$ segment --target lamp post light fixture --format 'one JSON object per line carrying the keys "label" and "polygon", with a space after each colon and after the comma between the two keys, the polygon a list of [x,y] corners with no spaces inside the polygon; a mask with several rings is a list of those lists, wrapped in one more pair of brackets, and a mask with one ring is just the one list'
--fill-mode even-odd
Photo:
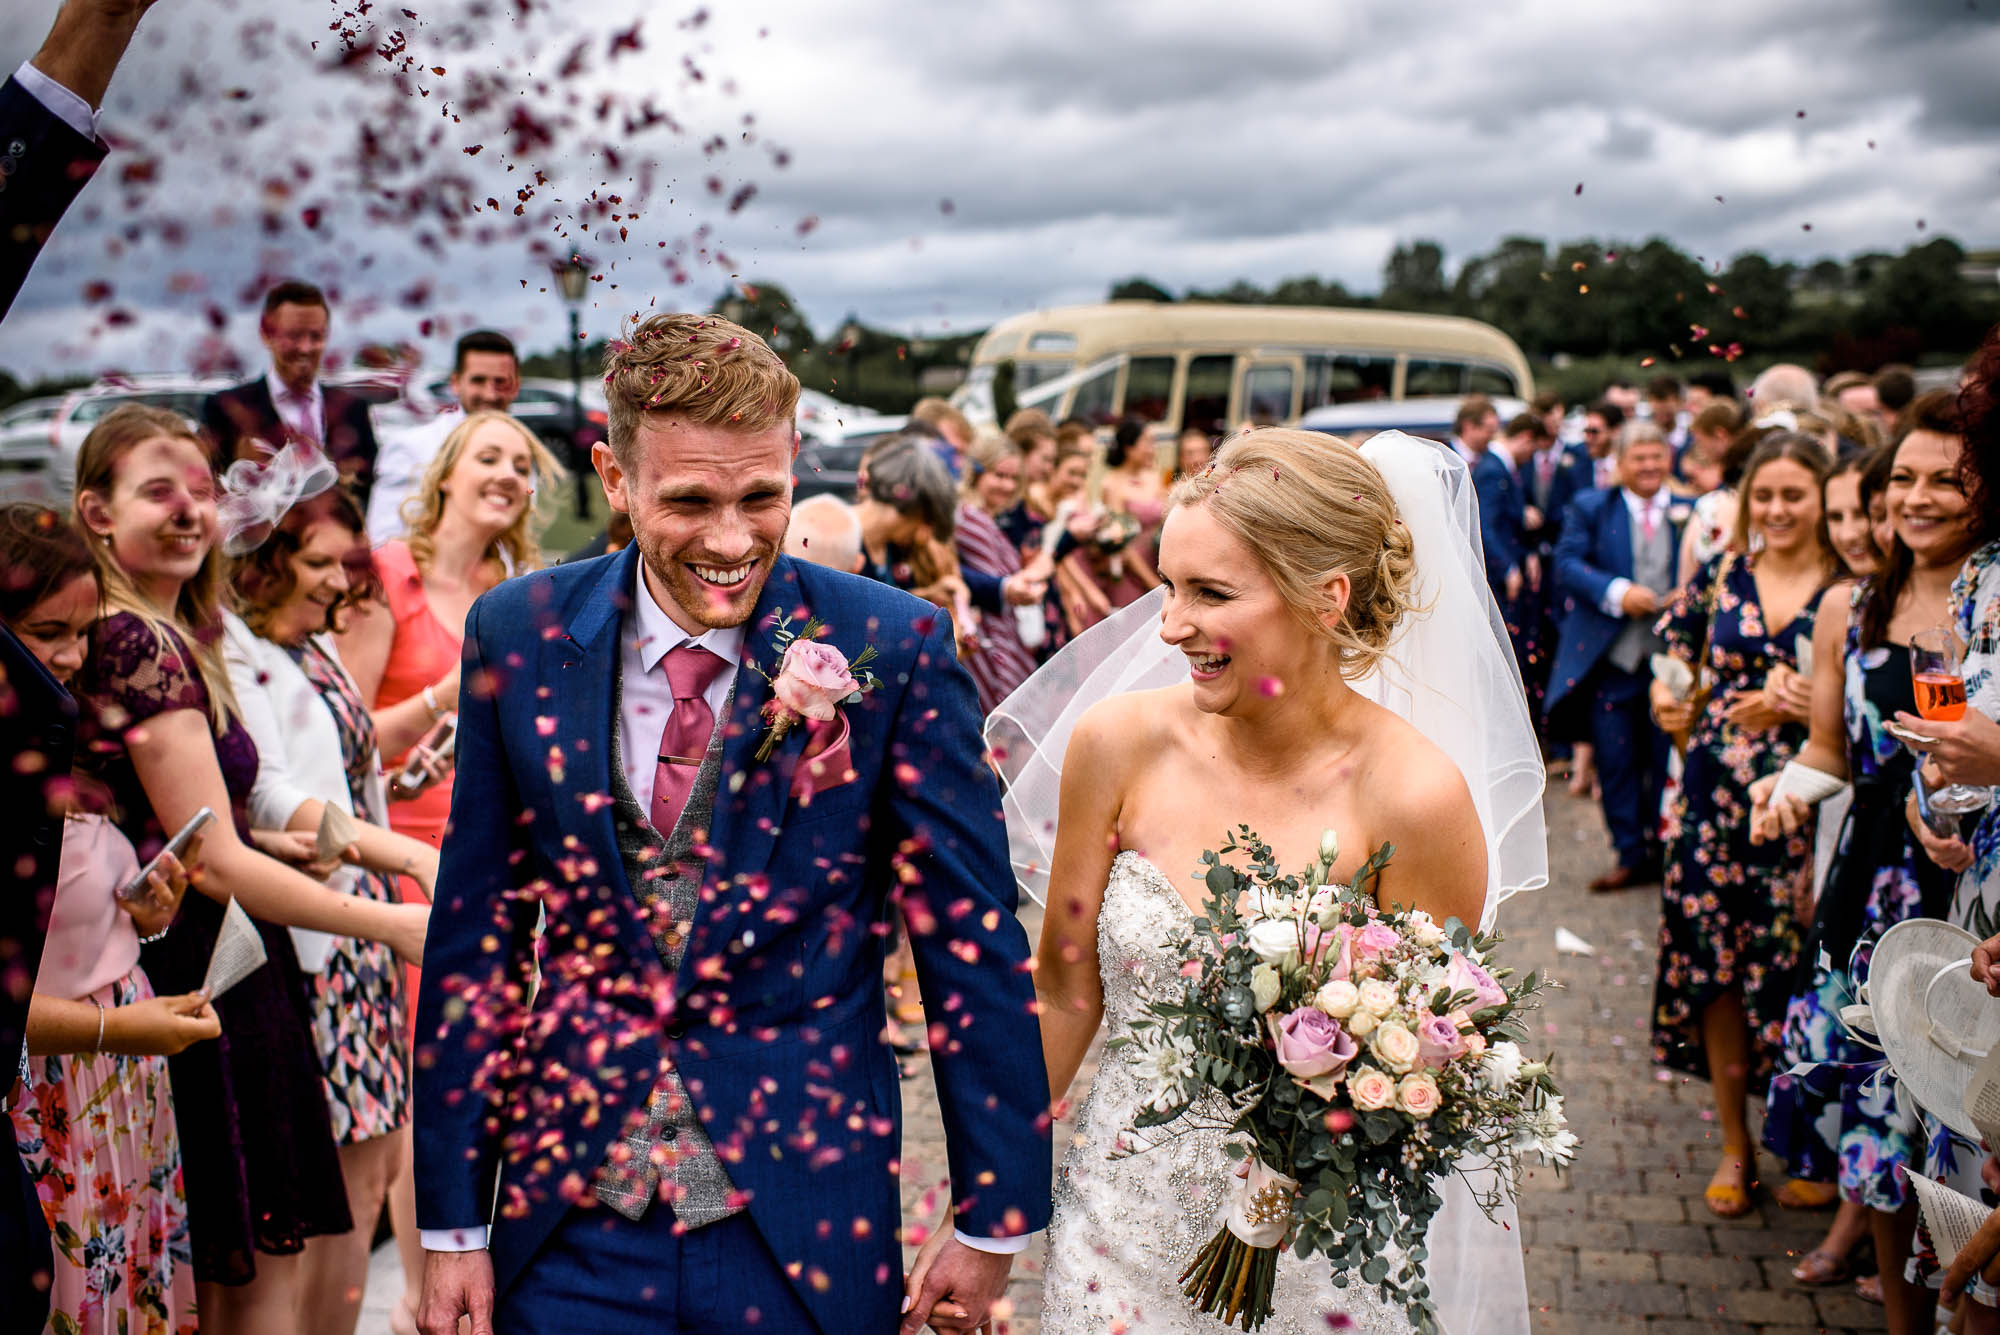
{"label": "lamp post light fixture", "polygon": [[840,397],[844,401],[859,405],[858,392],[858,375],[859,343],[865,331],[856,318],[851,315],[839,331],[839,346],[845,353],[847,376],[845,391]]}
{"label": "lamp post light fixture", "polygon": [[574,500],[578,519],[588,519],[590,514],[589,493],[585,475],[588,470],[579,456],[585,414],[581,401],[581,337],[580,310],[588,295],[591,278],[591,265],[584,257],[573,252],[567,259],[555,262],[552,266],[562,297],[568,309],[570,378],[572,383],[570,438],[570,460],[575,477]]}

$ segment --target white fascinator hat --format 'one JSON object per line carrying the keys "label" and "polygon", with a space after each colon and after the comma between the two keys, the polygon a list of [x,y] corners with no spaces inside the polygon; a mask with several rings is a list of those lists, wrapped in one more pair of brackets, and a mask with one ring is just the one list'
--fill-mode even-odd
{"label": "white fascinator hat", "polygon": [[261,459],[239,459],[223,472],[217,510],[222,548],[227,555],[240,556],[261,546],[288,511],[301,501],[331,489],[339,480],[339,470],[312,441],[299,439]]}

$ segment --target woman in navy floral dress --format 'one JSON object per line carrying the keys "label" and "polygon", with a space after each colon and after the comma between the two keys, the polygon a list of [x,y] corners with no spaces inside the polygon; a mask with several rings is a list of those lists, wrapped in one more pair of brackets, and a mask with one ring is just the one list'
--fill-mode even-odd
{"label": "woman in navy floral dress", "polygon": [[[1786,695],[1764,689],[1774,667],[1796,667],[1798,641],[1811,636],[1817,600],[1834,567],[1821,533],[1821,481],[1829,462],[1815,441],[1787,432],[1762,443],[1745,465],[1733,541],[1685,586],[1660,625],[1670,654],[1709,676],[1713,689],[1690,734],[1679,795],[1668,814],[1668,845],[1653,1029],[1655,1061],[1711,1080],[1723,1139],[1723,1160],[1705,1196],[1710,1210],[1726,1218],[1747,1213],[1754,1146],[1747,1124],[1747,1097],[1764,1093],[1779,1055],[1782,1024],[1798,959],[1799,930],[1791,908],[1798,871],[1810,855],[1808,832],[1753,847],[1747,790],[1757,779],[1782,767],[1805,741],[1809,699],[1801,687]],[[1689,709],[1656,681],[1653,708],[1665,727],[1680,726]]]}
{"label": "woman in navy floral dress", "polygon": [[[1957,438],[1913,431],[1897,447],[1885,497],[1896,540],[1878,574],[1852,587],[1845,626],[1822,614],[1816,635],[1813,728],[1799,761],[1836,777],[1850,776],[1855,791],[1805,950],[1810,969],[1788,1010],[1784,1038],[1788,1063],[1821,1063],[1816,1071],[1772,1082],[1764,1142],[1801,1180],[1838,1182],[1842,1198],[1867,1205],[1891,1331],[1929,1331],[1930,1294],[1905,1279],[1915,1215],[1900,1168],[1921,1162],[1922,1146],[1896,1109],[1893,1084],[1874,1069],[1880,1055],[1849,1037],[1838,1015],[1866,981],[1874,944],[1888,927],[1911,917],[1944,917],[1957,877],[1929,860],[1904,819],[1915,759],[1883,726],[1899,712],[1916,713],[1907,643],[1913,633],[1947,623],[1953,582],[1978,541],[1978,526],[1959,479]],[[1804,824],[1807,809],[1791,797],[1770,803],[1768,780],[1752,796],[1771,808],[1758,833]],[[1838,585],[1824,600],[1829,611],[1842,588]]]}

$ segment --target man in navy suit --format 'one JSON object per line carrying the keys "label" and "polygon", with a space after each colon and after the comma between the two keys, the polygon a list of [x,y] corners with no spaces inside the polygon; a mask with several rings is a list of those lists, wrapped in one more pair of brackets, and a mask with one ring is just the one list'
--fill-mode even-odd
{"label": "man in navy suit", "polygon": [[[947,1302],[978,1324],[1004,1286],[1013,1255],[1050,1215],[1048,1087],[996,783],[985,761],[973,683],[958,664],[949,615],[896,589],[780,555],[788,519],[797,381],[756,334],[711,316],[652,316],[608,356],[609,440],[594,455],[608,504],[632,517],[634,544],[617,554],[511,579],[475,602],[466,622],[454,800],[418,1000],[414,1170],[427,1267],[418,1325],[429,1335],[451,1335],[462,1313],[499,1331],[890,1332],[901,1318],[899,1071],[886,1046],[882,962],[892,908],[900,903],[921,982],[953,1186],[955,1232],[904,1322],[913,1331]],[[876,686],[854,697],[842,674],[865,659]]]}
{"label": "man in navy suit", "polygon": [[219,470],[237,459],[261,457],[260,445],[278,449],[296,439],[308,439],[325,452],[366,511],[378,450],[366,401],[356,395],[318,383],[331,319],[326,297],[314,284],[287,280],[272,287],[264,297],[258,332],[272,363],[266,375],[211,395],[202,406],[202,424]]}
{"label": "man in navy suit", "polygon": [[1496,442],[1481,455],[1473,471],[1489,580],[1503,613],[1516,660],[1532,704],[1538,705],[1545,671],[1541,666],[1543,640],[1538,633],[1545,594],[1542,557],[1536,538],[1543,526],[1542,514],[1530,497],[1533,457],[1546,442],[1547,428],[1539,417],[1524,411],[1506,424]]}
{"label": "man in navy suit", "polygon": [[1587,735],[1594,744],[1605,818],[1618,856],[1618,867],[1591,882],[1592,890],[1612,890],[1659,881],[1658,819],[1668,746],[1649,714],[1650,656],[1661,647],[1654,625],[1673,592],[1684,507],[1676,506],[1664,486],[1672,465],[1671,452],[1658,431],[1646,423],[1632,423],[1622,437],[1618,458],[1620,487],[1589,491],[1570,504],[1556,548],[1555,583],[1567,600],[1545,707],[1549,715],[1587,710]]}
{"label": "man in navy suit", "polygon": [[[97,132],[97,119],[109,82],[152,0],[66,0],[41,48],[0,87],[0,317],[4,317],[57,222],[109,151]],[[26,1016],[58,873],[62,822],[45,791],[50,780],[67,778],[74,745],[75,703],[19,640],[0,626],[0,753],[8,762],[0,779],[0,808],[11,814],[0,825],[0,865],[10,870],[0,904],[0,1105],[21,1096]],[[22,1161],[11,1147],[0,1158],[0,1332],[40,1332],[47,1321],[52,1259],[44,1211]]]}

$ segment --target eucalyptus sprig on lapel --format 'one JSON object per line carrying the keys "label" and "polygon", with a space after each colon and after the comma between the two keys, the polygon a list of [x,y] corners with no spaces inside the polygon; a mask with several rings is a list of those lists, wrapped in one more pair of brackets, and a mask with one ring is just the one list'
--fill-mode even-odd
{"label": "eucalyptus sprig on lapel", "polygon": [[868,668],[877,655],[873,645],[867,646],[850,662],[839,649],[816,638],[827,629],[817,618],[809,618],[795,631],[789,617],[779,613],[773,635],[773,647],[780,659],[775,672],[767,671],[753,659],[746,664],[771,684],[774,696],[762,709],[767,728],[754,758],[761,764],[801,717],[827,723],[837,718],[840,705],[855,703],[881,683]]}

